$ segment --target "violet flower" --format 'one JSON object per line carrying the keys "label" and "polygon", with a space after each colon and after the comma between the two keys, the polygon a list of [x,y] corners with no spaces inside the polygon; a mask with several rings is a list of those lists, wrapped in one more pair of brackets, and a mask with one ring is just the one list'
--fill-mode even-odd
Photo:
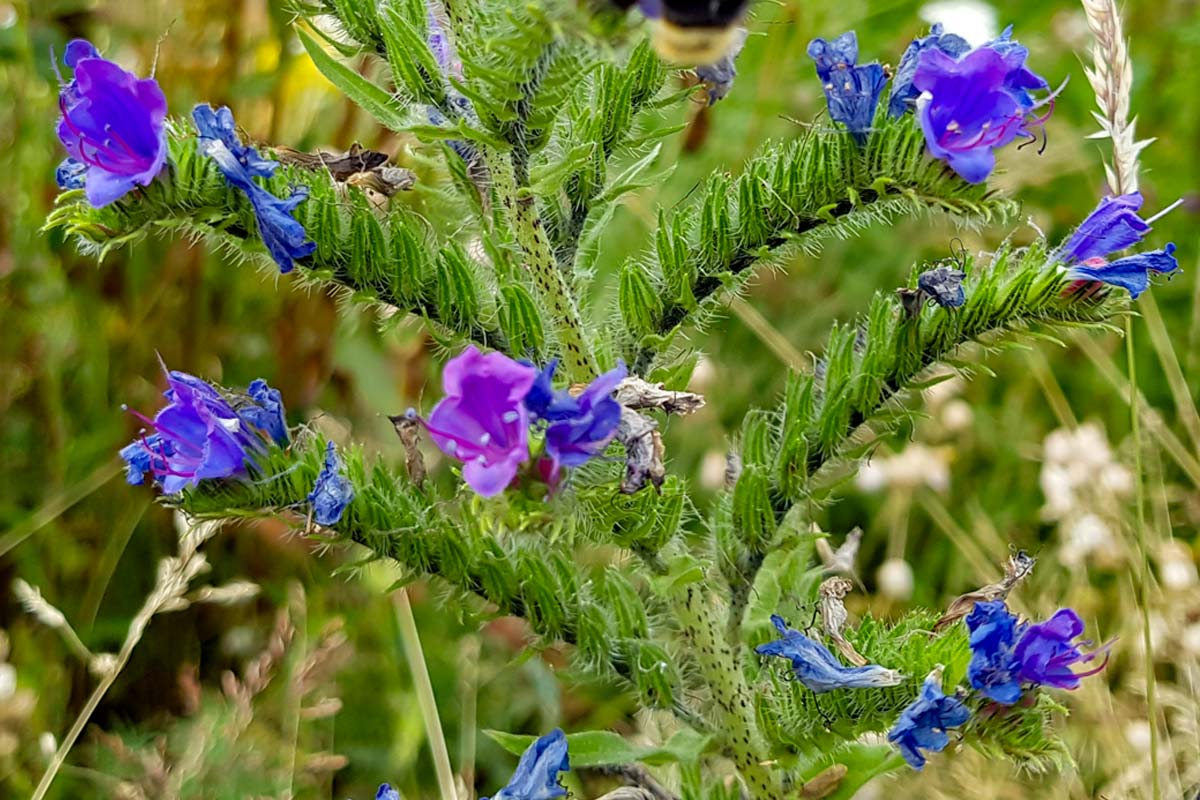
{"label": "violet flower", "polygon": [[962,284],[966,276],[965,272],[943,266],[921,273],[918,277],[918,288],[932,298],[936,303],[944,308],[958,308],[965,304],[965,291]]}
{"label": "violet flower", "polygon": [[[1084,652],[1072,641],[1083,633],[1084,625],[1078,614],[1072,608],[1059,609],[1047,622],[1028,625],[1015,649],[1014,655],[1021,679],[1035,684],[1070,690],[1077,688],[1081,678],[1096,674],[1107,665],[1107,653],[1111,643],[1089,652]],[[1091,662],[1102,654],[1106,655],[1105,661],[1093,669],[1077,673],[1071,669],[1074,665]]]}
{"label": "violet flower", "polygon": [[949,744],[948,729],[963,725],[970,718],[970,711],[958,697],[945,695],[940,687],[940,668],[925,679],[919,696],[901,712],[899,719],[888,734],[888,740],[895,744],[908,764],[915,769],[922,769],[927,759],[922,750],[940,752]]}
{"label": "violet flower", "polygon": [[968,183],[982,183],[995,167],[994,151],[1021,137],[1031,139],[1036,137],[1029,129],[1044,123],[1046,116],[1031,117],[1038,104],[1030,95],[1030,91],[1048,88],[1047,81],[1024,66],[1028,51],[1010,38],[1010,28],[1000,38],[956,58],[935,47],[920,51],[911,86],[922,93],[917,102],[918,116],[930,154],[945,162]]}
{"label": "violet flower", "polygon": [[463,476],[470,487],[483,497],[491,497],[503,491],[515,477],[519,466],[529,458],[528,439],[529,416],[523,401],[538,376],[536,369],[513,360],[498,351],[484,355],[472,344],[458,356],[448,362],[443,373],[444,398],[435,406],[425,424],[435,444],[446,454],[463,462]]}
{"label": "violet flower", "polygon": [[355,493],[352,483],[343,475],[344,467],[337,454],[335,445],[331,440],[327,444],[324,465],[315,481],[313,489],[306,498],[313,510],[313,518],[318,525],[329,526],[335,524],[341,519],[346,507],[354,500]]}
{"label": "violet flower", "polygon": [[830,42],[818,37],[809,43],[807,53],[814,60],[817,73],[823,86],[831,119],[846,125],[853,138],[860,146],[866,143],[879,98],[888,78],[883,68],[878,62],[857,66],[858,46],[855,31],[848,31]]}
{"label": "violet flower", "polygon": [[556,728],[531,744],[522,755],[509,783],[490,800],[550,800],[567,795],[567,791],[559,782],[559,773],[570,770],[567,738],[563,731]]}
{"label": "violet flower", "polygon": [[1008,610],[1003,601],[976,602],[973,611],[965,618],[970,633],[969,642],[972,654],[967,673],[971,686],[996,702],[1006,705],[1013,705],[1020,699],[1022,692],[1019,665],[1014,654],[1014,648],[1025,627]]}
{"label": "violet flower", "polygon": [[234,118],[228,106],[215,109],[202,103],[193,109],[193,119],[200,136],[201,150],[215,162],[229,184],[243,192],[249,199],[256,215],[260,237],[282,273],[290,272],[294,267],[294,261],[312,255],[317,245],[308,239],[305,229],[291,214],[308,196],[306,187],[297,187],[287,199],[279,198],[256,183],[253,178],[270,178],[279,166],[278,162],[261,157],[255,148],[242,145],[236,132]]}
{"label": "violet flower", "polygon": [[888,112],[891,117],[898,118],[914,106],[916,99],[920,93],[912,84],[921,52],[930,49],[936,49],[956,59],[971,49],[966,40],[955,34],[944,33],[944,27],[940,23],[932,26],[928,36],[913,40],[905,51],[894,75],[888,103]]}
{"label": "violet flower", "polygon": [[1094,258],[1104,258],[1113,253],[1139,244],[1152,227],[1138,215],[1143,203],[1143,197],[1139,192],[1127,195],[1103,197],[1097,206],[1079,226],[1057,252],[1058,259],[1064,263],[1074,264],[1084,262]]}
{"label": "violet flower", "polygon": [[375,800],[400,800],[400,793],[389,784],[385,783],[380,785],[375,796]]}
{"label": "violet flower", "polygon": [[870,688],[895,686],[902,682],[903,677],[899,672],[876,665],[845,668],[827,648],[798,631],[789,628],[784,620],[778,615],[772,615],[771,620],[782,638],[757,646],[756,652],[763,655],[771,655],[790,659],[797,680],[815,693],[822,693],[842,688]]}
{"label": "violet flower", "polygon": [[164,125],[168,105],[162,90],[153,78],[139,79],[116,64],[101,57],[95,47],[87,40],[77,39],[69,43],[64,54],[64,63],[73,70],[73,79],[60,87],[59,103],[62,114],[56,134],[71,158],[58,169],[60,184],[64,175],[71,175],[72,189],[79,185],[78,167],[69,166],[70,159],[86,166],[86,176],[82,181],[89,203],[98,208],[108,205],[138,186],[148,186],[162,170],[167,159],[167,144]]}
{"label": "violet flower", "polygon": [[1069,279],[1083,281],[1096,281],[1126,289],[1135,301],[1150,285],[1150,273],[1170,274],[1179,268],[1178,262],[1174,255],[1176,248],[1173,243],[1168,243],[1164,249],[1122,258],[1112,262],[1107,262],[1102,258],[1093,258],[1070,268],[1067,273]]}
{"label": "violet flower", "polygon": [[165,371],[169,387],[164,394],[169,403],[152,420],[134,411],[151,431],[121,450],[120,455],[127,463],[127,482],[133,485],[142,485],[148,472],[164,494],[174,494],[205,479],[225,478],[245,475],[254,455],[264,451],[266,438],[270,433],[253,425],[244,413],[239,413],[215,388],[198,378],[178,371]]}
{"label": "violet flower", "polygon": [[561,467],[578,467],[603,452],[615,434],[621,415],[621,406],[611,395],[627,374],[624,364],[596,378],[575,398],[566,390],[554,391],[551,379],[558,363],[555,359],[540,373],[524,399],[525,407],[533,418],[547,423],[545,437],[545,447],[551,463],[544,478],[552,485],[556,484]]}

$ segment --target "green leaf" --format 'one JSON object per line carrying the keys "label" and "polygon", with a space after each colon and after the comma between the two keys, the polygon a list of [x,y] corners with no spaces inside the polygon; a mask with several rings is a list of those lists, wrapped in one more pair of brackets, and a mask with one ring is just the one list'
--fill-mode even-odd
{"label": "green leaf", "polygon": [[893,747],[885,745],[850,744],[830,754],[823,754],[808,766],[802,769],[801,773],[806,781],[812,780],[827,768],[836,764],[841,764],[847,767],[846,775],[832,794],[826,795],[827,800],[850,800],[862,786],[882,774],[896,770],[905,765],[903,758]]}
{"label": "green leaf", "polygon": [[662,144],[658,143],[646,155],[639,159],[614,179],[598,198],[598,202],[605,203],[613,202],[624,194],[634,190],[665,182],[675,169],[676,163],[672,163],[667,168],[648,175],[648,171],[657,159],[662,149]]}
{"label": "green leaf", "polygon": [[393,95],[335,59],[327,53],[321,45],[300,28],[296,32],[317,69],[332,83],[352,100],[367,111],[384,126],[395,132],[404,129],[405,115],[403,110],[397,103]]}

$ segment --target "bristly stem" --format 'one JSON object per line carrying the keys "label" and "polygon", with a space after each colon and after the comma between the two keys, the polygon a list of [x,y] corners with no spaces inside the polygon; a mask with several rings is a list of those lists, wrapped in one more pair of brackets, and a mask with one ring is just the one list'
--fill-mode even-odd
{"label": "bristly stem", "polygon": [[[1136,402],[1130,404],[1131,412],[1131,433],[1134,449],[1134,476],[1136,496],[1136,532],[1141,558],[1140,595],[1139,602],[1142,618],[1144,661],[1148,715],[1150,726],[1150,749],[1152,788],[1152,797],[1157,800],[1161,799],[1158,753],[1158,719],[1154,665],[1149,611],[1152,576],[1145,518],[1145,494],[1140,431],[1139,408]],[[1127,315],[1125,322],[1126,351],[1131,394],[1136,396],[1137,387],[1136,360],[1132,315]]]}
{"label": "bristly stem", "polygon": [[439,786],[440,800],[457,800],[454,776],[426,661],[406,587],[393,592],[392,598],[404,648],[405,657],[413,678],[414,686],[422,716]]}
{"label": "bristly stem", "polygon": [[598,373],[589,347],[584,340],[579,312],[574,298],[560,269],[536,208],[533,196],[519,195],[511,156],[493,148],[483,147],[483,152],[499,200],[514,230],[525,257],[527,268],[547,309],[552,316],[563,352],[564,367],[571,382],[587,382]]}

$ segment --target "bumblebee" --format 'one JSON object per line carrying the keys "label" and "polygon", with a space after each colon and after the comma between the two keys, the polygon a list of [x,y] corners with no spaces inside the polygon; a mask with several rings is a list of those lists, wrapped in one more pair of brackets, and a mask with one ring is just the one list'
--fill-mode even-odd
{"label": "bumblebee", "polygon": [[653,24],[652,42],[660,57],[669,62],[682,66],[694,66],[712,64],[718,61],[735,43],[739,27],[749,6],[749,0],[614,0],[621,7],[627,9],[636,3],[641,11]]}

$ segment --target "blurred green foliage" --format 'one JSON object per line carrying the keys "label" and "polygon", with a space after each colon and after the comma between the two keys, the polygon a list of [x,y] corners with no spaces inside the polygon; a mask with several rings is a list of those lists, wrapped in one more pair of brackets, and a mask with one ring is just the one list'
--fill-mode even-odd
{"label": "blurred green foliage", "polygon": [[[115,452],[139,427],[121,406],[150,409],[158,392],[157,361],[234,385],[262,375],[283,390],[292,414],[338,439],[352,433],[370,452],[399,461],[403,453],[384,415],[421,403],[437,347],[416,323],[380,327],[373,311],[339,309],[331,298],[295,290],[286,279],[234,267],[186,242],[149,240],[97,263],[40,229],[54,194],[56,88],[50,53],[82,34],[127,66],[155,70],[176,114],[198,100],[229,104],[252,137],[301,149],[363,142],[422,174],[436,162],[432,148],[383,132],[318,77],[276,0],[11,0],[0,4],[0,256],[0,623],[8,635],[19,686],[37,697],[12,753],[0,752],[0,797],[28,795],[43,767],[38,734],[64,732],[93,684],[85,669],[54,635],[20,612],[7,587],[19,575],[62,609],[94,652],[114,649],[174,540],[171,514],[120,480]],[[860,491],[820,514],[826,531],[866,531],[859,563],[867,592],[878,590],[876,568],[887,558],[905,558],[914,570],[911,597],[879,592],[869,607],[883,617],[911,604],[935,606],[994,577],[1009,545],[1040,551],[1043,561],[1015,605],[1033,613],[1072,603],[1106,635],[1122,633],[1127,644],[1067,730],[1078,768],[1062,787],[1087,798],[1142,756],[1096,723],[1106,707],[1119,727],[1146,715],[1137,688],[1133,601],[1123,563],[1079,571],[1058,562],[1058,529],[1040,516],[1039,457],[1046,434],[1076,420],[1096,420],[1129,464],[1129,408],[1119,390],[1124,361],[1120,338],[1107,336],[1003,355],[989,364],[997,376],[965,387],[969,424],[944,431],[936,417],[915,422],[889,446],[899,452],[911,436],[949,458],[949,487]],[[344,770],[316,772],[295,786],[301,797],[369,797],[387,779],[411,797],[433,796],[436,786],[382,573],[351,581],[335,571],[357,558],[352,550],[323,553],[274,522],[227,530],[208,547],[214,585],[240,575],[264,587],[257,602],[233,609],[197,607],[154,622],[133,661],[92,721],[96,727],[138,743],[219,712],[222,672],[241,668],[263,648],[294,578],[308,587],[303,614],[293,620],[314,639],[331,619],[342,618],[353,653],[328,686],[345,704],[338,715],[306,725],[295,742],[263,736],[253,741],[273,754],[336,752],[349,758]],[[711,474],[748,407],[770,407],[783,387],[784,365],[806,364],[832,322],[862,311],[874,288],[905,282],[911,262],[950,257],[958,235],[968,249],[993,250],[1003,232],[960,233],[925,219],[827,245],[818,257],[798,256],[697,337],[707,355],[695,387],[708,395],[708,410],[666,427],[671,472],[719,486]],[[735,173],[764,140],[793,138],[801,119],[823,124],[821,92],[804,49],[809,39],[857,28],[863,55],[893,63],[923,23],[912,0],[758,3],[734,92],[711,110],[692,106],[659,158],[677,165],[670,178],[627,197],[599,248],[597,292],[616,293],[623,258],[646,245],[660,209],[676,207],[715,168]],[[1126,8],[1136,79],[1132,105],[1141,135],[1159,139],[1143,156],[1143,188],[1151,211],[1183,197],[1184,207],[1156,224],[1155,242],[1177,241],[1185,272],[1144,301],[1141,310],[1164,327],[1176,356],[1166,356],[1142,321],[1135,326],[1141,390],[1193,462],[1199,455],[1191,400],[1200,386],[1199,228],[1200,18],[1192,0],[1165,0]],[[455,765],[471,764],[481,792],[501,785],[513,761],[477,729],[538,732],[554,724],[633,731],[632,701],[598,687],[564,692],[553,675],[563,660],[522,654],[523,627],[506,619],[485,626],[424,590],[416,592],[417,618]],[[1029,226],[1014,235],[1019,242],[1039,228],[1053,240],[1079,221],[1102,193],[1104,143],[1087,142],[1093,98],[1079,66],[1089,40],[1081,10],[1066,1],[1008,0],[997,6],[1001,23],[1014,22],[1036,68],[1054,82],[1072,76],[1048,124],[1049,149],[1004,152],[1002,184],[1018,191]],[[1195,559],[1200,483],[1185,459],[1163,452],[1152,428],[1147,472],[1154,543],[1173,535]],[[62,799],[112,793],[113,747],[88,736],[51,794]],[[263,720],[286,713],[288,697],[266,694]],[[227,783],[215,797],[280,789]],[[1160,678],[1170,686],[1184,668],[1163,663]]]}

